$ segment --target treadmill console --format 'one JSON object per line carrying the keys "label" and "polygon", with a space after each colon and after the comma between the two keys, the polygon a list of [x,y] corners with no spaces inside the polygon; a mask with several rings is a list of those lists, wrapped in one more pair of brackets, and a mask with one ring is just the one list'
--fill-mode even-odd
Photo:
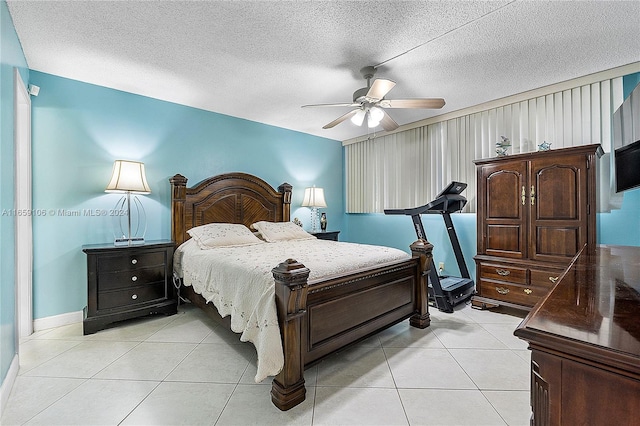
{"label": "treadmill console", "polygon": [[438,194],[434,200],[425,205],[419,207],[404,209],[385,209],[383,213],[394,215],[394,214],[411,216],[423,214],[440,214],[457,212],[462,210],[468,201],[464,196],[460,195],[462,191],[468,187],[466,183],[457,182],[453,181]]}
{"label": "treadmill console", "polygon": [[453,181],[448,185],[437,195],[436,199],[442,196],[447,195],[455,195],[460,194],[465,188],[466,190],[467,185],[466,183],[456,182],[457,181]]}

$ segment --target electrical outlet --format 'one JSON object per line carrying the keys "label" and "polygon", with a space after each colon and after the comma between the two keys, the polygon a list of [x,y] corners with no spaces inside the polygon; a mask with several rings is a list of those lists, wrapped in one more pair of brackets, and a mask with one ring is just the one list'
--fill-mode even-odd
{"label": "electrical outlet", "polygon": [[439,262],[438,267],[440,271],[444,271],[445,267],[445,266],[444,262]]}

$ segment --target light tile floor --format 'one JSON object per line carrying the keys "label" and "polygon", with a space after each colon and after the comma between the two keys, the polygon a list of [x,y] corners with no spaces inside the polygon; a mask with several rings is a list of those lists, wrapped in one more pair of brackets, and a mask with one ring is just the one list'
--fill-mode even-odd
{"label": "light tile floor", "polygon": [[414,329],[405,321],[327,359],[305,371],[308,398],[300,405],[286,412],[279,411],[270,402],[270,380],[254,384],[256,352],[250,344],[240,342],[237,336],[212,322],[197,309],[187,305],[182,307],[177,315],[152,317],[126,322],[89,336],[83,336],[81,323],[35,333],[20,344],[20,371],[1,421],[1,425],[119,425],[286,425],[528,425],[530,415],[529,398],[529,354],[526,344],[512,335],[522,318],[515,314],[476,310],[464,305],[458,306],[452,315],[430,308],[433,323],[425,330]]}

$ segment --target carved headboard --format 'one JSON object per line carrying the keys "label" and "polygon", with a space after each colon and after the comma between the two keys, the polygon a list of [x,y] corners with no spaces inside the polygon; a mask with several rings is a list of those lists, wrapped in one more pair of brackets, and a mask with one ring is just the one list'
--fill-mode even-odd
{"label": "carved headboard", "polygon": [[228,173],[207,178],[191,188],[187,188],[187,178],[179,174],[170,178],[172,199],[171,204],[171,238],[178,245],[190,238],[187,232],[190,228],[210,223],[240,223],[249,227],[252,223],[263,220],[270,221],[289,221],[292,186],[286,182],[280,185],[277,191],[262,179],[246,173]]}

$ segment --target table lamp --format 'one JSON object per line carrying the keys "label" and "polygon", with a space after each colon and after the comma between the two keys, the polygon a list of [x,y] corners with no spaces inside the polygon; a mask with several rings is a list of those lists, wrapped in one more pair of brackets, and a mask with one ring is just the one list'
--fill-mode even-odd
{"label": "table lamp", "polygon": [[323,188],[318,188],[314,186],[305,189],[304,198],[302,204],[303,207],[311,207],[311,228],[312,232],[317,232],[318,214],[318,208],[327,207],[326,202],[324,196],[324,192]]}
{"label": "table lamp", "polygon": [[[121,193],[125,194],[116,205],[115,213],[123,212],[123,214],[115,214],[114,217],[117,222],[114,245],[119,246],[138,244],[144,244],[144,235],[146,231],[146,215],[141,202],[136,195],[139,194],[150,194],[151,192],[146,179],[144,164],[140,162],[124,160],[116,160],[114,164],[111,179],[105,190],[108,193]],[[132,228],[132,201],[136,215],[135,226]],[[126,210],[126,230],[124,229],[122,220],[125,216],[124,211]],[[131,195],[134,194],[133,201]]]}

